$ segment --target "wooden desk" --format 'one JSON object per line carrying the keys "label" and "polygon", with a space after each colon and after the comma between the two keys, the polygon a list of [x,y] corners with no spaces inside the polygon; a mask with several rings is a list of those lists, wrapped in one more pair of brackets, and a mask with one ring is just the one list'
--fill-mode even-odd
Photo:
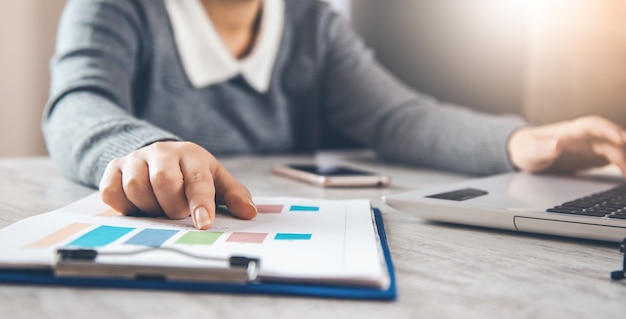
{"label": "wooden desk", "polygon": [[[298,157],[234,158],[222,160],[226,167],[258,196],[284,195],[323,198],[368,198],[382,210],[397,274],[399,297],[395,303],[289,297],[250,296],[112,289],[86,289],[33,286],[0,285],[0,318],[11,318],[216,318],[442,318],[623,318],[626,314],[626,283],[611,282],[608,273],[622,264],[617,244],[534,235],[425,222],[415,217],[400,213],[382,204],[381,195],[460,180],[466,176],[382,164],[365,155],[355,155],[350,162],[362,167],[390,174],[393,178],[392,187],[384,189],[323,189],[269,174],[269,164],[278,161],[305,161],[309,159]],[[85,196],[94,191],[64,179],[54,164],[47,158],[0,159],[0,228],[22,218],[52,210]]]}

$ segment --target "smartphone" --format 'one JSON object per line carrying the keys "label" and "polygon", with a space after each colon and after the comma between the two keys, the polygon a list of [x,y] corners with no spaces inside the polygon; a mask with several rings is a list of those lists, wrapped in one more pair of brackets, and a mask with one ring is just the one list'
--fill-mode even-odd
{"label": "smartphone", "polygon": [[324,187],[384,187],[389,185],[391,181],[391,177],[371,172],[344,166],[322,166],[311,164],[274,164],[271,169],[273,173],[277,174]]}

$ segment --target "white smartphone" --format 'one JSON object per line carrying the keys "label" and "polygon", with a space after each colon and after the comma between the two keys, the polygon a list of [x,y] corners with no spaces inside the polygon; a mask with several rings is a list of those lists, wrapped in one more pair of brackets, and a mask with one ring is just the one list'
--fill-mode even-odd
{"label": "white smartphone", "polygon": [[391,177],[371,172],[345,166],[322,166],[311,164],[274,164],[271,169],[273,173],[292,178],[320,186],[325,187],[384,187],[389,185],[391,181]]}

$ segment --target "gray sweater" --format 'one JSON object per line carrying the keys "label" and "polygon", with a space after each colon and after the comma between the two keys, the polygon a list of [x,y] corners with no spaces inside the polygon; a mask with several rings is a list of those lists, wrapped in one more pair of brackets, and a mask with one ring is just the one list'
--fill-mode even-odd
{"label": "gray sweater", "polygon": [[519,117],[489,115],[442,103],[409,89],[378,64],[370,51],[344,20],[322,3],[306,0],[286,0],[284,30],[269,89],[265,94],[257,92],[240,76],[218,84],[196,89],[188,81],[178,54],[167,12],[162,1],[148,0],[69,0],[60,21],[55,54],[51,63],[52,80],[50,98],[43,116],[43,129],[49,152],[68,177],[88,185],[97,186],[109,161],[159,140],[185,140],[197,143],[216,155],[286,153],[311,153],[319,147],[322,132],[336,131],[376,151],[382,158],[410,164],[477,174],[486,174],[512,170],[506,150],[507,138],[513,130],[525,124]]}

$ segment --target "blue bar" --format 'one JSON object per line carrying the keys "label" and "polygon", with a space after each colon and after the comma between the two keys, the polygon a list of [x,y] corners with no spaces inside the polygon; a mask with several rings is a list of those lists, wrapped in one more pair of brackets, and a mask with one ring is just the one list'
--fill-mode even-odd
{"label": "blue bar", "polygon": [[274,240],[310,240],[312,236],[312,234],[303,234],[283,233],[277,233],[274,238]]}
{"label": "blue bar", "polygon": [[69,246],[74,246],[87,248],[100,247],[105,246],[113,242],[135,229],[135,228],[120,227],[110,226],[100,226],[70,243]]}
{"label": "blue bar", "polygon": [[166,241],[179,231],[175,230],[152,229],[145,229],[131,238],[124,243],[126,245],[136,245],[154,247],[159,247]]}
{"label": "blue bar", "polygon": [[290,207],[290,211],[302,211],[317,212],[319,211],[319,207],[315,206],[305,206],[293,205]]}

